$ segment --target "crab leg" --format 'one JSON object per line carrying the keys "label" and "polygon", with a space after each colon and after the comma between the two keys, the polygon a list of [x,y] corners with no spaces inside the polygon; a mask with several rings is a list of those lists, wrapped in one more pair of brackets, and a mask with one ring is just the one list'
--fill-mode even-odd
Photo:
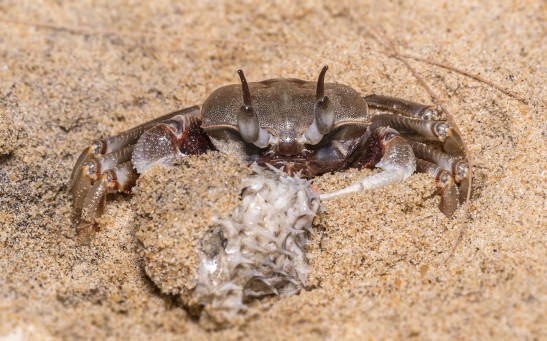
{"label": "crab leg", "polygon": [[[455,198],[458,192],[460,204],[466,199],[469,188],[469,173],[468,166],[465,160],[465,151],[464,144],[457,131],[446,122],[432,120],[436,113],[433,107],[392,97],[372,95],[365,98],[369,107],[391,112],[395,114],[380,114],[373,117],[371,128],[382,126],[390,126],[399,131],[406,137],[423,141],[433,141],[437,140],[443,142],[443,152],[419,142],[409,141],[417,158],[424,159],[440,166],[440,169],[450,172],[451,180],[459,184],[459,191],[454,190],[458,186],[446,183],[442,185],[445,190],[441,190],[441,194],[444,198],[441,203],[445,208],[441,210],[449,216],[456,205]],[[424,172],[429,173],[439,181],[441,174],[432,174],[434,171],[432,167],[422,167]],[[408,116],[404,117],[397,114]]]}
{"label": "crab leg", "polygon": [[448,138],[454,138],[457,134],[446,121],[437,121],[429,120],[429,121],[391,114],[377,114],[372,119],[371,129],[382,126],[388,126],[393,128],[402,133],[407,132],[419,135],[422,138],[429,141],[439,141],[443,142]]}
{"label": "crab leg", "polygon": [[72,185],[73,203],[73,208],[76,215],[80,215],[87,196],[93,184],[101,175],[105,171],[114,167],[119,164],[123,163],[130,160],[133,149],[133,145],[129,145],[105,155],[89,155],[74,176]]}
{"label": "crab leg", "polygon": [[412,148],[416,157],[435,163],[442,169],[450,172],[458,183],[468,177],[468,165],[461,157],[449,155],[434,148],[418,142],[412,141],[408,141],[408,143]]}
{"label": "crab leg", "polygon": [[385,117],[389,115],[379,115],[373,119],[377,126],[390,126],[396,129],[401,128],[407,129],[420,135],[421,137],[437,139],[443,142],[443,148],[448,154],[465,157],[464,144],[458,133],[445,122],[439,121],[429,124],[425,122],[417,123],[421,121],[430,121],[438,118],[437,111],[431,106],[392,97],[375,95],[371,95],[364,98],[370,108],[389,111],[396,114],[400,114],[415,119],[413,120],[395,115],[390,118]]}
{"label": "crab leg", "polygon": [[73,187],[76,174],[81,170],[85,162],[98,155],[102,155],[107,154],[131,144],[135,144],[142,134],[153,126],[161,122],[178,115],[182,115],[195,114],[199,113],[199,107],[196,106],[171,113],[152,120],[133,128],[120,134],[101,140],[94,140],[80,155],[73,169],[71,177],[71,187]]}
{"label": "crab leg", "polygon": [[420,139],[430,141],[439,141],[443,142],[443,149],[449,154],[462,157],[465,156],[463,145],[463,142],[458,134],[447,122],[443,121],[424,120],[406,117],[394,114],[377,114],[372,119],[372,129],[381,126],[390,126],[402,133],[407,133],[416,134]]}
{"label": "crab leg", "polygon": [[364,98],[370,108],[389,111],[410,117],[417,118],[424,120],[432,120],[436,115],[435,109],[431,106],[417,103],[397,98],[377,95],[369,95]]}
{"label": "crab leg", "polygon": [[319,195],[321,199],[327,199],[346,194],[381,187],[392,183],[401,182],[407,179],[416,169],[416,161],[412,149],[408,144],[406,140],[399,135],[395,130],[385,127],[378,127],[372,134],[371,139],[378,139],[383,151],[383,156],[376,166],[383,169],[383,172],[369,176],[343,189],[333,192]]}
{"label": "crab leg", "polygon": [[456,183],[459,184],[460,191],[459,199],[460,203],[463,203],[467,197],[467,194],[469,190],[469,167],[464,158],[449,155],[424,144],[413,141],[408,141],[413,150],[416,157],[435,163],[442,169],[450,172]]}
{"label": "crab leg", "polygon": [[167,162],[179,155],[200,154],[213,148],[212,144],[201,128],[201,123],[199,107],[192,107],[166,115],[143,124],[116,136],[94,141],[80,156],[72,173],[71,186],[74,214],[79,224],[78,230],[88,230],[96,228],[96,219],[103,214],[107,193],[118,192],[129,192],[135,184],[139,174],[158,162]]}
{"label": "crab leg", "polygon": [[454,213],[458,206],[459,190],[450,172],[442,169],[441,167],[434,163],[418,158],[417,161],[417,171],[419,172],[428,174],[436,179],[438,188],[440,189],[441,199],[439,206],[440,211],[444,213],[445,215],[450,216]]}
{"label": "crab leg", "polygon": [[102,215],[105,207],[106,199],[107,194],[113,192],[129,192],[135,184],[138,177],[137,173],[130,160],[111,169],[106,170],[92,186],[84,200],[81,215],[81,220],[78,230],[82,231],[91,229],[96,230],[95,220]]}

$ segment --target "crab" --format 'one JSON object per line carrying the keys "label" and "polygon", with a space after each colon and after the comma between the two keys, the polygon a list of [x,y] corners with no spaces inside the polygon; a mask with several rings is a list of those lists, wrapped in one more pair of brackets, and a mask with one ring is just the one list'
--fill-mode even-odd
{"label": "crab", "polygon": [[194,106],[162,116],[114,136],[94,141],[82,152],[73,169],[70,186],[73,197],[73,210],[79,230],[98,230],[97,219],[103,214],[108,192],[130,192],[140,175],[156,163],[168,164],[180,156],[201,154],[214,150],[232,154],[250,163],[281,169],[289,174],[299,173],[307,178],[352,167],[379,168],[383,170],[357,180],[352,185],[334,192],[320,194],[322,200],[354,192],[369,190],[405,180],[416,171],[430,174],[436,181],[441,198],[439,208],[446,216],[451,216],[467,195],[470,174],[462,140],[457,132],[442,116],[442,111],[434,107],[397,98],[378,95],[362,96],[351,87],[336,83],[324,83],[328,67],[324,65],[316,82],[282,78],[248,83],[242,70],[237,70],[241,83],[224,86],[214,91],[200,107]]}

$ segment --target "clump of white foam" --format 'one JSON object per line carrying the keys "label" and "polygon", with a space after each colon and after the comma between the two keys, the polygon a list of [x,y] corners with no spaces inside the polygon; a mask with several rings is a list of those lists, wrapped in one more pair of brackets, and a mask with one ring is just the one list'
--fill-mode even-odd
{"label": "clump of white foam", "polygon": [[300,292],[306,285],[309,267],[304,248],[308,242],[313,220],[319,207],[319,197],[310,187],[310,182],[296,176],[292,178],[279,170],[269,171],[253,165],[254,174],[242,179],[241,202],[227,218],[213,218],[212,227],[201,241],[201,251],[198,281],[194,293],[194,299],[204,306],[206,314],[218,323],[229,321],[239,313],[246,310],[246,303],[250,299],[268,295],[289,296]]}

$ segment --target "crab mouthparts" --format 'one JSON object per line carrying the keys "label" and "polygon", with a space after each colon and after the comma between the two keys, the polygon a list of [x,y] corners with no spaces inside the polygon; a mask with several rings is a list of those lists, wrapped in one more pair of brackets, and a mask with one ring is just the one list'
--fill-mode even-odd
{"label": "crab mouthparts", "polygon": [[298,174],[304,178],[311,178],[316,175],[318,170],[314,161],[310,159],[310,155],[301,151],[300,153],[292,155],[284,155],[272,152],[262,156],[256,161],[261,167],[270,168],[272,167],[280,170],[291,176]]}
{"label": "crab mouthparts", "polygon": [[276,146],[275,151],[276,153],[285,157],[288,156],[295,156],[301,154],[303,149],[301,144],[295,139],[291,138],[287,138],[289,139],[280,139],[280,140]]}

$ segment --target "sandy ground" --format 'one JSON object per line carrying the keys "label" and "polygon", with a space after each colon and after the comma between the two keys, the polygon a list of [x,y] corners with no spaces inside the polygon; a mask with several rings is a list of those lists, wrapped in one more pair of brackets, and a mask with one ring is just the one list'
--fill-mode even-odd
{"label": "sandy ground", "polygon": [[[547,339],[546,174],[546,6],[540,1],[469,1],[464,3],[434,1],[395,3],[338,1],[334,4],[283,2],[276,4],[254,1],[237,4],[209,2],[175,4],[169,1],[139,2],[110,0],[67,3],[50,1],[23,2],[0,1],[0,158],[0,340],[97,339],[285,339],[348,339]],[[426,103],[435,101],[404,64],[385,49],[390,39],[398,51],[457,67],[501,86],[508,94],[457,72],[406,58],[458,123],[474,166],[475,186],[463,238],[451,257],[450,252],[462,225],[458,219],[447,219],[436,208],[435,184],[424,175],[413,175],[407,182],[370,193],[357,194],[323,203],[324,212],[317,217],[310,249],[310,290],[282,300],[274,297],[253,302],[249,313],[230,329],[210,331],[145,276],[141,245],[136,236],[138,197],[118,196],[111,199],[99,233],[86,243],[78,239],[71,221],[71,203],[67,188],[70,172],[80,151],[94,138],[110,136],[159,115],[201,102],[217,87],[238,81],[236,70],[243,67],[249,81],[278,77],[315,79],[322,65],[329,64],[327,79],[350,85],[364,94],[387,94]],[[322,191],[350,183],[360,173],[349,171],[315,179]],[[165,195],[176,193],[175,182],[160,182],[170,172],[159,170],[156,182],[148,177],[146,182]],[[204,159],[203,166],[183,173],[197,180],[210,169],[210,160]]]}

